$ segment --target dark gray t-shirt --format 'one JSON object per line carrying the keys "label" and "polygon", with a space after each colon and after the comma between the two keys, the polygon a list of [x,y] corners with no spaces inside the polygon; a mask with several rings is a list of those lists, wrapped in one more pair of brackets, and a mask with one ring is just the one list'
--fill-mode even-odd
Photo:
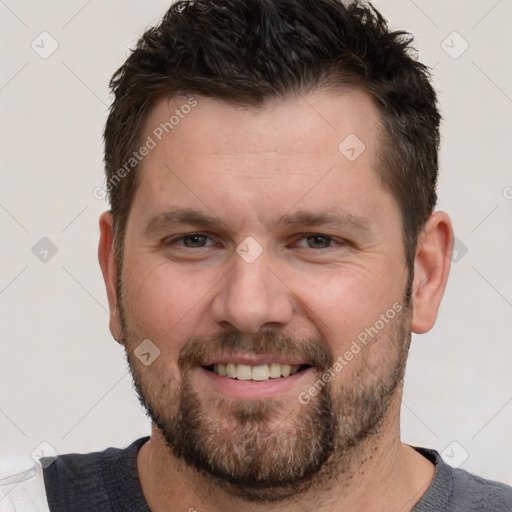
{"label": "dark gray t-shirt", "polygon": [[[59,456],[44,472],[44,479],[50,512],[149,512],[150,510],[144,498],[137,472],[136,461],[138,450],[150,437],[146,437],[138,440],[125,449],[110,448],[102,452],[86,454],[70,454]],[[454,469],[445,464],[437,451],[421,448],[414,448],[436,466],[435,476],[429,488],[414,508],[412,512],[512,512],[512,487],[475,476],[461,469]]]}

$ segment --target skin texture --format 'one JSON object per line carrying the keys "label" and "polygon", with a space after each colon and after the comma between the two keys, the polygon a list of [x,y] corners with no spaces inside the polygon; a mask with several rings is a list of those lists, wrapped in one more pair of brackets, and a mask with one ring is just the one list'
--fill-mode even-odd
{"label": "skin texture", "polygon": [[[411,331],[422,334],[433,327],[448,276],[453,237],[450,220],[443,211],[432,214],[417,242],[411,307],[404,302],[409,273],[405,263],[401,219],[397,203],[378,178],[379,115],[369,96],[360,91],[320,92],[268,102],[263,108],[242,108],[204,97],[196,97],[197,105],[144,158],[136,196],[128,219],[121,277],[114,254],[111,214],[102,214],[99,256],[109,298],[112,336],[124,344],[140,394],[157,415],[175,425],[181,407],[195,408],[207,451],[222,446],[226,454],[237,454],[257,471],[276,449],[299,457],[291,439],[306,447],[322,427],[298,433],[299,422],[321,404],[321,396],[328,396],[337,422],[336,434],[324,460],[303,486],[297,484],[293,493],[260,491],[245,495],[225,481],[199,472],[171,448],[163,432],[154,424],[151,440],[141,450],[138,457],[139,474],[145,497],[153,511],[173,509],[222,510],[270,510],[279,499],[280,510],[411,510],[433,479],[433,464],[400,442],[399,419],[402,375]],[[292,347],[316,347],[327,359],[296,375],[292,382],[266,394],[257,384],[241,397],[232,386],[218,386],[198,363],[232,357],[251,357],[263,351],[271,360],[305,357],[306,352]],[[309,390],[333,359],[346,353],[360,334],[396,304],[402,308],[333,378],[306,406],[298,400],[299,393]],[[148,119],[144,139],[188,99],[176,98],[159,102]],[[192,209],[216,220],[206,227],[195,220],[163,223],[161,213],[177,209]],[[356,134],[366,148],[355,161],[350,161],[337,148],[349,134]],[[146,338],[160,349],[159,357],[147,367],[134,356],[134,350]],[[304,215],[292,226],[282,220],[300,214],[337,215],[336,222],[307,225]],[[255,239],[262,253],[250,264],[235,250],[240,246],[255,255],[255,246],[245,246],[247,236]],[[183,239],[171,241],[177,235],[203,233],[198,247],[186,247]],[[262,433],[247,453],[239,442],[250,430]],[[366,413],[369,420],[379,404],[381,419],[365,426],[370,431],[357,433]],[[193,354],[179,367],[193,338],[198,342],[202,355]],[[238,333],[238,349],[219,341],[223,334]],[[279,345],[268,341],[269,332],[291,343]],[[183,401],[184,387],[195,401]],[[330,238],[309,238],[312,233]],[[216,436],[206,436],[215,426]]]}

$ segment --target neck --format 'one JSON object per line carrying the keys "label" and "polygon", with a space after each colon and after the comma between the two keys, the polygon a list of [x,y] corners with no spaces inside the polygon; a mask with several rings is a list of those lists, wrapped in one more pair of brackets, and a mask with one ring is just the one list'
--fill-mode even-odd
{"label": "neck", "polygon": [[[433,479],[435,468],[430,462],[414,450],[400,441],[399,420],[399,397],[395,398],[378,435],[360,444],[342,461],[329,460],[326,469],[318,474],[308,491],[278,503],[280,511],[286,512],[299,509],[308,512],[324,510],[343,512],[363,510],[367,512],[410,511],[425,492]],[[151,440],[142,447],[138,455],[137,462],[140,480],[146,500],[152,511],[158,512],[170,509],[205,512],[234,512],[241,509],[251,512],[261,512],[274,509],[276,504],[247,502],[230,494],[222,487],[171,455],[159,430],[153,427]],[[340,470],[333,471],[332,464]]]}

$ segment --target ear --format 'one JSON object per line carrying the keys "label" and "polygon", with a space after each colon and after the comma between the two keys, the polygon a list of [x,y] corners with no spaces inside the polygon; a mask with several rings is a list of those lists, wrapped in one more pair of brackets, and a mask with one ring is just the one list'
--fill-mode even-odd
{"label": "ear", "polygon": [[424,229],[418,237],[414,267],[414,276],[412,298],[413,309],[412,313],[411,326],[412,331],[419,334],[427,332],[434,326],[441,299],[445,290],[450,268],[454,237],[450,217],[444,212],[439,211],[432,214],[427,221]]}
{"label": "ear", "polygon": [[114,338],[119,342],[121,338],[121,326],[117,301],[117,277],[118,271],[114,248],[113,221],[112,215],[108,210],[101,215],[99,223],[100,227],[100,237],[98,251],[99,261],[103,276],[106,288],[109,306],[110,316],[110,330]]}

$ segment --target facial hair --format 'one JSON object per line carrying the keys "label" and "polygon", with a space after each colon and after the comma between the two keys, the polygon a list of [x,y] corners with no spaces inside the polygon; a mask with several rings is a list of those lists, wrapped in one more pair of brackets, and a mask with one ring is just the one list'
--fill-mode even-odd
{"label": "facial hair", "polygon": [[287,356],[309,363],[316,371],[318,378],[334,364],[335,358],[326,340],[322,337],[302,339],[291,338],[272,330],[249,336],[236,330],[224,331],[212,336],[196,336],[186,340],[180,353],[176,371],[171,371],[160,356],[147,368],[134,357],[133,350],[143,337],[132,330],[124,309],[122,313],[123,339],[136,391],[148,415],[161,432],[170,454],[197,471],[208,481],[234,496],[253,502],[278,502],[308,491],[311,487],[336,475],[347,473],[354,463],[356,449],[379,434],[391,401],[403,379],[410,338],[407,307],[391,321],[386,333],[380,332],[371,344],[386,343],[389,347],[375,359],[372,345],[365,346],[350,364],[358,365],[358,370],[351,373],[351,378],[325,384],[307,404],[291,404],[283,399],[245,401],[221,398],[206,401],[195,391],[191,382],[191,371],[213,354],[245,353]]}

